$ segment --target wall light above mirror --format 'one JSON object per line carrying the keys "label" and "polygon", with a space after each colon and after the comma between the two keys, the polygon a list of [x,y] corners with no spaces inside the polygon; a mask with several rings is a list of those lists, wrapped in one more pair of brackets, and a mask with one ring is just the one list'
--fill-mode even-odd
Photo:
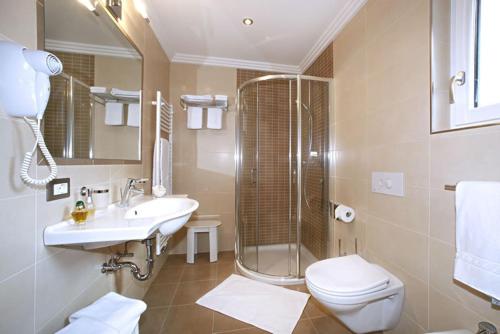
{"label": "wall light above mirror", "polygon": [[[45,49],[53,53],[62,61],[64,69],[62,75],[51,78],[52,89],[43,124],[44,136],[49,149],[59,164],[90,163],[139,163],[141,159],[141,113],[143,57],[136,47],[120,29],[106,7],[98,1],[64,0],[44,0],[44,11]],[[88,3],[95,4],[95,11],[88,7]]]}
{"label": "wall light above mirror", "polygon": [[500,124],[500,91],[498,82],[500,77],[500,45],[498,41],[498,33],[500,29],[500,0],[432,0],[431,76],[432,122],[432,133],[475,127]]}

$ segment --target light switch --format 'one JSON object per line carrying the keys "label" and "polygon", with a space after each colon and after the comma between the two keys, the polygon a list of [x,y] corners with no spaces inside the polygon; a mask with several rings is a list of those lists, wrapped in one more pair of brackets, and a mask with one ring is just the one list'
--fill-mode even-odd
{"label": "light switch", "polygon": [[54,184],[53,193],[54,196],[57,196],[68,193],[68,183],[61,183],[59,184]]}
{"label": "light switch", "polygon": [[372,172],[372,192],[395,196],[404,197],[404,173],[374,172]]}
{"label": "light switch", "polygon": [[46,199],[47,201],[51,201],[60,199],[70,197],[70,179],[68,178],[63,178],[59,179],[55,179],[46,185]]}

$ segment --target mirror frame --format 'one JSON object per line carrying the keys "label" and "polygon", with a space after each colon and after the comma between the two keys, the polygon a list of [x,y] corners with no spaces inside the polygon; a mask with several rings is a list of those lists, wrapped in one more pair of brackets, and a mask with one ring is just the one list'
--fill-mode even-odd
{"label": "mirror frame", "polygon": [[[94,159],[70,158],[54,157],[56,164],[61,165],[138,165],[142,164],[143,154],[143,135],[144,131],[142,125],[141,125],[140,132],[140,145],[139,160],[111,159]],[[141,103],[141,123],[144,124],[143,120],[145,108],[144,107],[144,55],[131,37],[119,23],[106,6],[104,6],[98,1],[95,6],[101,7],[108,17],[120,32],[134,48],[141,57],[141,95],[140,99]],[[37,0],[36,3],[37,27],[37,49],[41,50],[45,50],[45,0]],[[38,165],[47,165],[47,163],[41,156],[38,161]]]}
{"label": "mirror frame", "polygon": [[433,102],[434,98],[433,91],[433,85],[434,81],[432,73],[433,73],[434,62],[433,60],[435,51],[433,47],[434,31],[434,12],[433,10],[435,1],[442,1],[440,0],[431,0],[430,4],[429,13],[429,21],[430,25],[429,38],[429,49],[430,53],[429,55],[430,59],[429,66],[429,80],[430,78],[429,86],[430,98],[429,102],[430,112],[430,135],[436,134],[452,132],[464,130],[481,128],[486,127],[496,126],[500,125],[500,121],[497,120],[484,122],[474,123],[474,124],[439,130],[433,130],[433,118],[435,113],[433,109]]}

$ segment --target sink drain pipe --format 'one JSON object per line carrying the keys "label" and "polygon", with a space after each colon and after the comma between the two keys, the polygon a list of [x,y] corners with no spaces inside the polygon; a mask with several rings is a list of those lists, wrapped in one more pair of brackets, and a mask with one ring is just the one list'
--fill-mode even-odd
{"label": "sink drain pipe", "polygon": [[127,253],[127,242],[125,245],[125,253],[118,253],[112,256],[110,260],[102,265],[101,272],[104,273],[115,272],[119,270],[129,268],[134,278],[140,281],[144,281],[148,279],[152,276],[153,272],[154,259],[153,252],[153,238],[149,238],[140,242],[146,245],[146,249],[147,255],[146,254],[147,270],[145,273],[141,273],[141,270],[138,265],[130,261],[120,262],[120,259],[126,257],[133,257],[135,253]]}

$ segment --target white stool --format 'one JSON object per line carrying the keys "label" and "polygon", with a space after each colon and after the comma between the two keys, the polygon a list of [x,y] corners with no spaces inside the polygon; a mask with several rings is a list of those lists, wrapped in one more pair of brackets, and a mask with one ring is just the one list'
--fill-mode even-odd
{"label": "white stool", "polygon": [[185,226],[187,229],[187,263],[194,263],[194,255],[197,254],[197,237],[196,233],[209,233],[210,257],[210,262],[214,262],[217,261],[218,251],[217,228],[222,223],[217,220],[195,220],[187,223]]}

